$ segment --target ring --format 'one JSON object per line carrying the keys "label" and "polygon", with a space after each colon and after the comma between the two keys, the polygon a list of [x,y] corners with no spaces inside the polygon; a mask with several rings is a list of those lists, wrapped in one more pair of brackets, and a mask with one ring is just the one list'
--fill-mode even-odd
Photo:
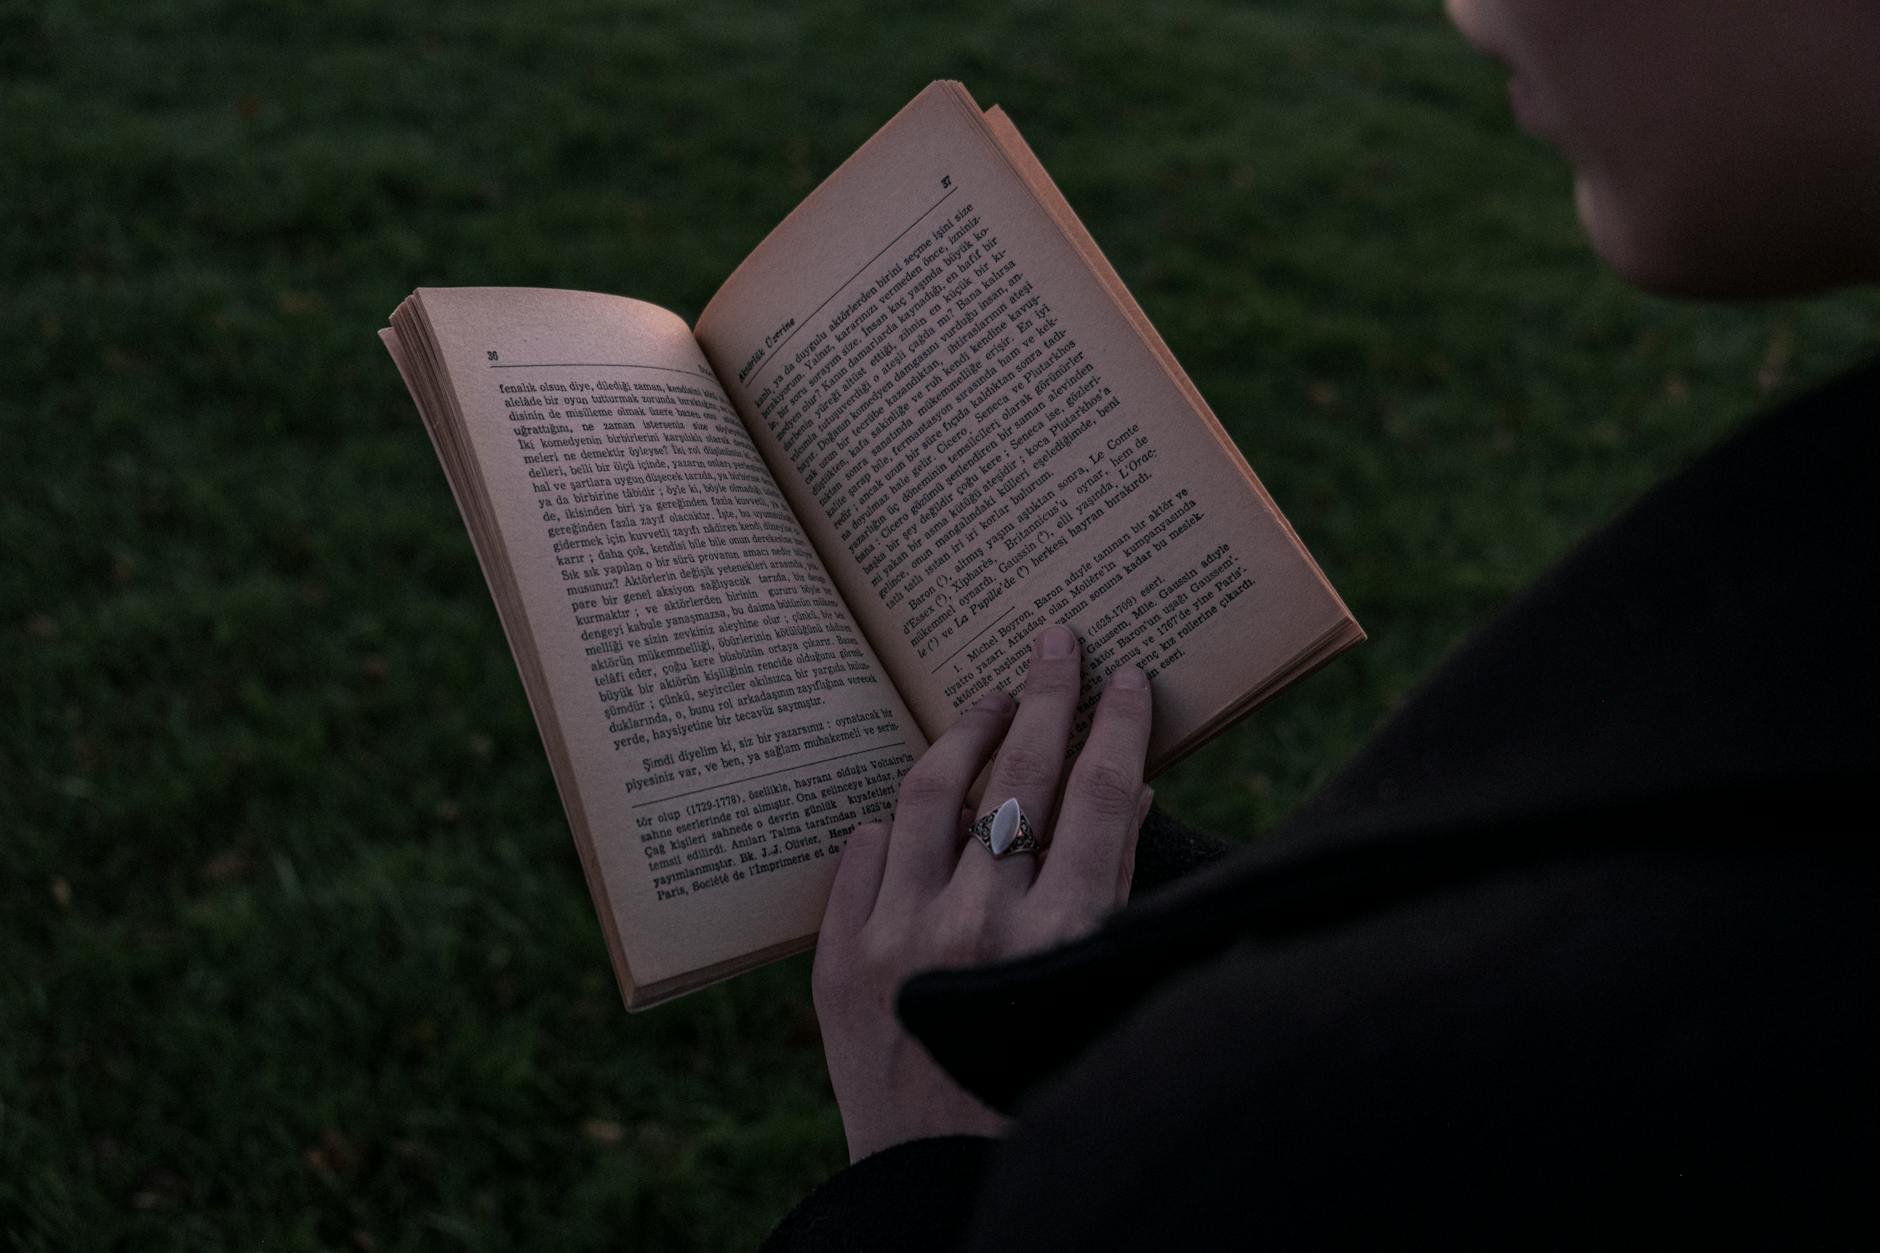
{"label": "ring", "polygon": [[1029,820],[1024,814],[1016,797],[1005,801],[996,811],[983,815],[971,824],[968,831],[997,859],[1019,853],[1041,854],[1045,846],[1044,842],[1039,840]]}

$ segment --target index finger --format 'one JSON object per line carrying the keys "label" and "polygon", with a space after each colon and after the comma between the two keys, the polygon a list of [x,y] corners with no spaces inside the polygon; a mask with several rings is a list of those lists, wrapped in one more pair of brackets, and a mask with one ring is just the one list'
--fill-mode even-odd
{"label": "index finger", "polygon": [[1090,733],[1072,769],[1054,829],[1051,845],[1028,897],[1046,893],[1046,899],[1075,912],[1106,910],[1117,903],[1117,888],[1135,831],[1152,722],[1152,700],[1147,677],[1135,666],[1126,666],[1113,673],[1098,703]]}

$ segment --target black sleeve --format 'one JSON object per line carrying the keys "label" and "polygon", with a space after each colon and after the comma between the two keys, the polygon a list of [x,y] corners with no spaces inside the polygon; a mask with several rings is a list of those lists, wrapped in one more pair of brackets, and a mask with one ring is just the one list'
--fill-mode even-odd
{"label": "black sleeve", "polygon": [[1767,845],[1652,847],[1524,865],[1338,918],[1326,912],[1177,975],[1070,1068],[1028,1098],[984,1172],[965,1246],[973,1251],[1441,1247],[1586,1248],[1614,1242],[1761,1248],[1873,1243],[1876,1221],[1866,1169],[1880,1157],[1880,987],[1873,903],[1880,888],[1880,855],[1864,836],[1842,848],[1803,825]]}
{"label": "black sleeve", "polygon": [[761,1253],[814,1253],[891,1250],[895,1253],[948,1253],[961,1247],[985,1167],[996,1141],[985,1137],[958,1135],[908,1141],[871,1154],[823,1182],[786,1215],[761,1246]]}
{"label": "black sleeve", "polygon": [[1139,832],[1131,894],[1133,900],[1160,889],[1212,863],[1232,850],[1233,846],[1220,838],[1191,827],[1169,815],[1158,806],[1152,806]]}

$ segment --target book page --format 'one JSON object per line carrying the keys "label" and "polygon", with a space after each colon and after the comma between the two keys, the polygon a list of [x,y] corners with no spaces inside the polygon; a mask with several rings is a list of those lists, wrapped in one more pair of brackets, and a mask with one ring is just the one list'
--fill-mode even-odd
{"label": "book page", "polygon": [[843,838],[858,820],[889,810],[901,775],[925,742],[825,572],[682,319],[645,303],[589,293],[520,289],[423,289],[394,316],[394,355],[407,377],[439,379],[437,395],[420,399],[503,615],[601,912],[643,1004],[648,986],[720,976],[813,942]]}
{"label": "book page", "polygon": [[1069,622],[1084,640],[1092,674],[1083,712],[1094,704],[1097,677],[1120,664],[1137,663],[1156,679],[1157,716],[1150,768],[1159,768],[1229,717],[1361,636],[1361,631],[1178,367],[1070,216],[1033,187],[1049,181],[1008,152],[962,87],[935,83],[903,110],[773,232],[720,289],[694,329],[851,607],[929,738],[990,685],[1017,689],[1031,637],[1048,622]]}

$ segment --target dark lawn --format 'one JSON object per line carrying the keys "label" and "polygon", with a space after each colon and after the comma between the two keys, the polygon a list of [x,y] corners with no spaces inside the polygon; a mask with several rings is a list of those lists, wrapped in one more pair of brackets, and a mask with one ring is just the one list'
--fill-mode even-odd
{"label": "dark lawn", "polygon": [[0,435],[0,1235],[23,1248],[745,1248],[844,1155],[800,958],[638,1017],[623,1014],[548,769],[471,548],[413,410],[372,333],[415,284],[591,286],[694,312],[767,228],[928,79],[952,75],[1010,110],[1372,635],[1371,640],[1161,782],[1162,803],[1191,820],[1256,839],[1341,761],[1445,650],[1571,544],[1755,408],[1877,346],[1872,298],[1702,310],[1636,296],[1599,268],[1575,230],[1564,165],[1510,124],[1499,75],[1447,31],[1434,0],[978,6],[971,16],[854,4],[447,3],[0,4]]}

